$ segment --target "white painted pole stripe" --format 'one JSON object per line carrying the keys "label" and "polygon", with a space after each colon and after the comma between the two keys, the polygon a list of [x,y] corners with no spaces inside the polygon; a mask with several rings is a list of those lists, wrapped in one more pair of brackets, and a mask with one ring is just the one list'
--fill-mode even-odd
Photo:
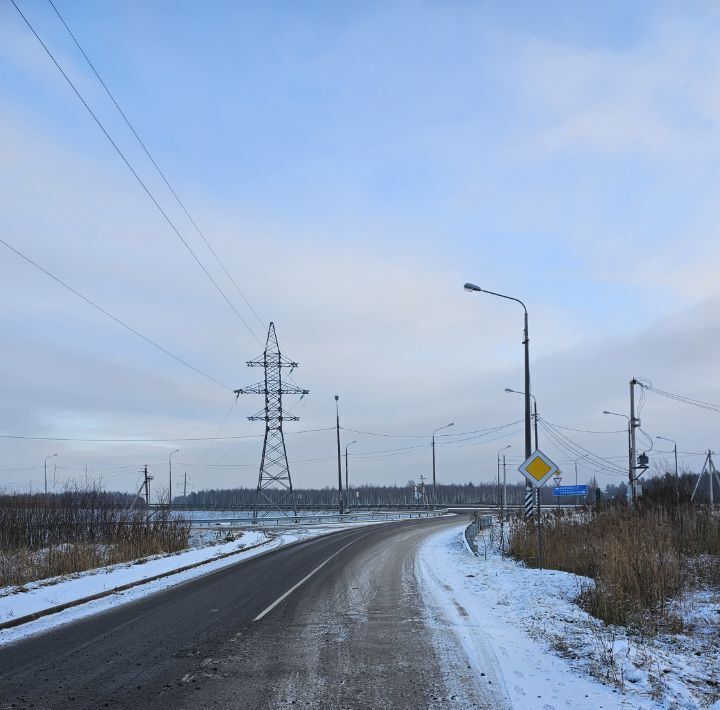
{"label": "white painted pole stripe", "polygon": [[265,616],[315,574],[333,559],[353,543],[366,537],[367,534],[352,540],[334,553],[314,569],[307,575],[283,594],[264,610],[253,619],[254,622],[261,620]]}

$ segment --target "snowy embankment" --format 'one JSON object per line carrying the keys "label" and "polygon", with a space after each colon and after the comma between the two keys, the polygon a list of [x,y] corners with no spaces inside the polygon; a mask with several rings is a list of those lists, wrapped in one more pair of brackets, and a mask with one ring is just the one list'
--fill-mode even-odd
{"label": "snowy embankment", "polygon": [[[75,603],[96,595],[105,595],[101,598],[73,606],[11,628],[0,628],[0,645],[53,628],[140,598],[288,544],[353,527],[382,524],[378,521],[315,526],[279,530],[250,530],[239,533],[233,541],[211,543],[217,536],[217,532],[204,530],[193,534],[193,543],[196,547],[177,553],[157,556],[31,583],[18,587],[0,588],[0,626],[34,614],[44,614],[52,608]],[[112,591],[129,585],[133,586],[116,592]],[[189,566],[193,568],[175,572]]]}
{"label": "snowy embankment", "polygon": [[510,559],[503,559],[492,544],[480,545],[480,556],[474,556],[463,539],[464,525],[432,536],[422,547],[417,565],[426,588],[429,602],[459,638],[477,674],[478,684],[486,681],[485,673],[489,670],[502,677],[509,700],[515,708],[546,710],[565,708],[719,708],[720,654],[718,650],[718,598],[710,605],[706,595],[698,595],[691,613],[713,631],[707,639],[681,636],[646,638],[633,637],[625,628],[608,627],[586,613],[574,602],[582,585],[592,581],[559,571],[530,569]]}

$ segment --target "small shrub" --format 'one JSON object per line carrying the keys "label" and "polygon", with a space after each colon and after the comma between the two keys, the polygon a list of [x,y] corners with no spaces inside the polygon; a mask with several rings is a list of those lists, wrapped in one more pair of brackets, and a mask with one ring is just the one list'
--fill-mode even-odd
{"label": "small shrub", "polygon": [[92,486],[68,490],[59,495],[0,495],[0,587],[23,584],[40,579],[71,574],[93,568],[141,558],[149,555],[174,552],[188,547],[189,525],[186,521],[172,517],[167,509],[149,512],[144,509],[129,510],[128,501]]}
{"label": "small shrub", "polygon": [[[648,618],[664,619],[663,626],[669,625],[667,603],[684,588],[699,582],[716,582],[720,577],[720,518],[709,507],[672,503],[665,505],[652,501],[631,508],[613,507],[578,515],[554,513],[543,519],[543,558],[545,567],[567,571],[592,578],[596,583],[584,589],[580,595],[581,604],[596,617],[613,624],[647,624]],[[510,530],[509,554],[529,565],[536,566],[536,530],[533,523],[517,519],[512,522]]]}

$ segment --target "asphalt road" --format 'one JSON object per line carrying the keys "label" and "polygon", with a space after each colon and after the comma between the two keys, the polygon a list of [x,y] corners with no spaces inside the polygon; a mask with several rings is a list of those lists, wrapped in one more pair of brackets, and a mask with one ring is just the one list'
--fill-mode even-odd
{"label": "asphalt road", "polygon": [[0,708],[64,709],[129,708],[133,710],[222,708],[500,708],[505,702],[493,694],[492,676],[477,678],[450,629],[444,634],[442,620],[431,618],[415,573],[416,550],[426,536],[446,525],[458,525],[457,519],[413,521],[340,532],[244,562],[91,617],[0,648]]}

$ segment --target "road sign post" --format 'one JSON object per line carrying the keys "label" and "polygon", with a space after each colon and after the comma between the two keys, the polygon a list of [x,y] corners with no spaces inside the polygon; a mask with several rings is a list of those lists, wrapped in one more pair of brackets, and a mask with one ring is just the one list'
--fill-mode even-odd
{"label": "road sign post", "polygon": [[[519,471],[530,483],[536,490],[537,499],[539,504],[540,496],[540,490],[545,483],[560,470],[541,450],[535,450],[518,468]],[[537,550],[538,568],[543,569],[541,516],[538,515],[537,526]]]}

